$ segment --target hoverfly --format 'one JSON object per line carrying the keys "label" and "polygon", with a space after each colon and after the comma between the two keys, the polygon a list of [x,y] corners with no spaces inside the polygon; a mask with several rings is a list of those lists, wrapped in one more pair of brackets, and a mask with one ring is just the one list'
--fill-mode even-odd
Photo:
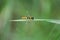
{"label": "hoverfly", "polygon": [[22,16],[21,19],[28,19],[33,20],[34,18],[35,17],[29,16],[30,17],[24,16]]}

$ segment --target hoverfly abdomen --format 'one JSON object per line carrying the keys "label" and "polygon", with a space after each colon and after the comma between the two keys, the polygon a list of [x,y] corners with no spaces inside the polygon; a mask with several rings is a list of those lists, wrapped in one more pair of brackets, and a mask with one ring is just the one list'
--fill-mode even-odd
{"label": "hoverfly abdomen", "polygon": [[25,16],[23,16],[22,19],[27,19],[27,17]]}

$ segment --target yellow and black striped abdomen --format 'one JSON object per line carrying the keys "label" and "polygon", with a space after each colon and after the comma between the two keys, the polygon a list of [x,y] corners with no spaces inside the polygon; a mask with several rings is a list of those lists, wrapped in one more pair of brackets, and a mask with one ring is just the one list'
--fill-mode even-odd
{"label": "yellow and black striped abdomen", "polygon": [[22,19],[27,19],[27,17],[25,16],[23,16]]}

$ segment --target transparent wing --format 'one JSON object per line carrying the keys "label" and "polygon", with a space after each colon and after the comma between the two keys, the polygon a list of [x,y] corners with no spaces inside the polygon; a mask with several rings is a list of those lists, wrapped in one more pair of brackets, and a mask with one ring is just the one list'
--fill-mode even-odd
{"label": "transparent wing", "polygon": [[24,19],[20,19],[16,20],[9,20],[12,21],[45,21],[53,23],[60,24],[60,20],[56,20],[50,19],[36,19],[32,20]]}
{"label": "transparent wing", "polygon": [[17,20],[9,20],[12,21],[28,21],[25,19],[19,19]]}

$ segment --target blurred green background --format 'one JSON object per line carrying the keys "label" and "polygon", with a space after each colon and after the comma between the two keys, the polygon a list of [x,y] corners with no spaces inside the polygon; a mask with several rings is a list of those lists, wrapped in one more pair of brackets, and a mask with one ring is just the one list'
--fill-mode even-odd
{"label": "blurred green background", "polygon": [[20,19],[22,15],[23,16],[30,16],[28,15],[35,17],[35,18],[44,19],[60,19],[60,0],[0,0],[0,40],[60,40],[60,24],[51,23],[43,21],[38,21],[34,22],[36,21],[27,22],[29,21],[25,22],[12,22],[8,20],[19,19]]}

